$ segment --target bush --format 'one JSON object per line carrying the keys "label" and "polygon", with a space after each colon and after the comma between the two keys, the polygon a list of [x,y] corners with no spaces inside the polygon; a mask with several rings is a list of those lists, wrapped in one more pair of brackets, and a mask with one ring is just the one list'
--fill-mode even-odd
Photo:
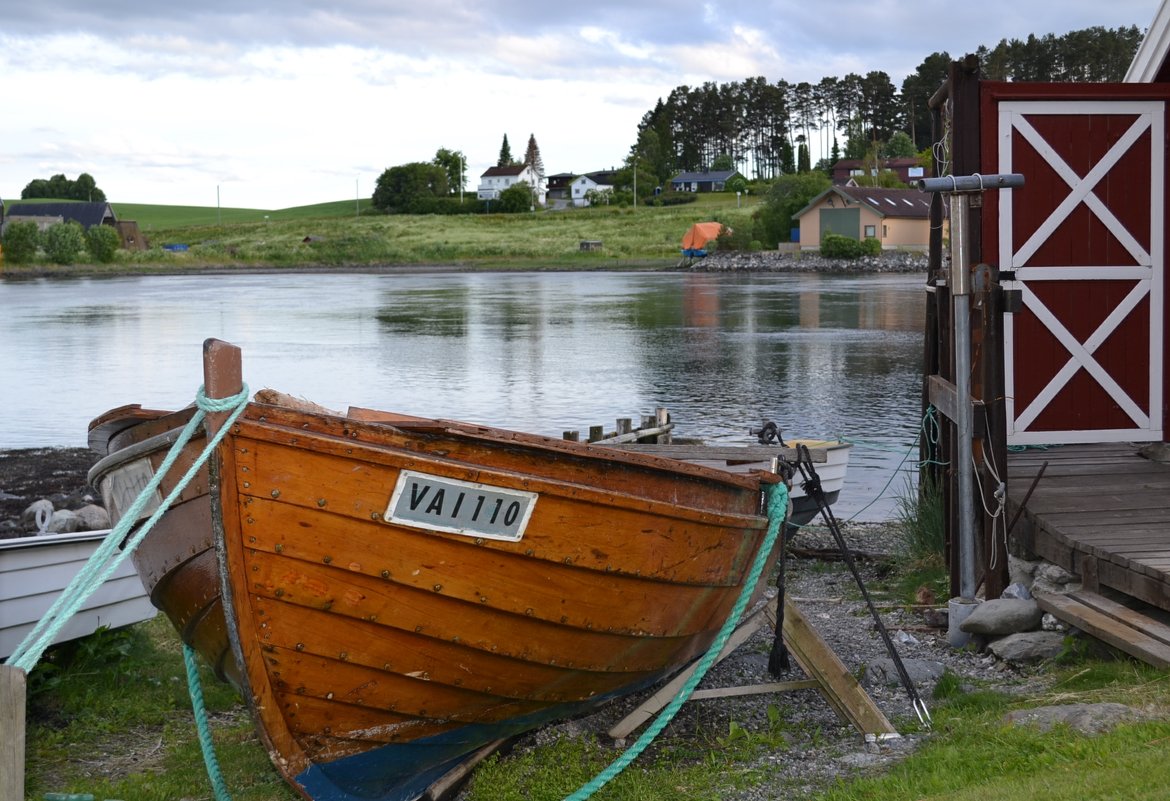
{"label": "bush", "polygon": [[55,264],[69,265],[74,263],[79,253],[85,249],[85,235],[84,230],[80,224],[74,221],[52,224],[45,232],[42,245],[48,259]]}
{"label": "bush", "polygon": [[98,263],[109,263],[113,261],[117,252],[121,245],[121,238],[115,229],[106,225],[98,225],[90,227],[85,235],[86,249]]}
{"label": "bush", "polygon": [[0,243],[3,249],[3,258],[14,264],[25,264],[30,263],[35,259],[41,238],[37,223],[29,221],[24,222],[13,222],[8,225]]}
{"label": "bush", "polygon": [[534,200],[531,188],[528,183],[520,181],[500,192],[496,211],[503,213],[517,213],[528,212],[533,208]]}
{"label": "bush", "polygon": [[877,256],[881,254],[882,250],[882,246],[880,240],[873,238],[868,238],[861,242],[861,247],[863,255],[870,256]]}
{"label": "bush", "polygon": [[856,259],[862,256],[864,252],[862,243],[855,239],[830,232],[826,232],[822,237],[820,251],[821,255],[826,258],[839,259]]}
{"label": "bush", "polygon": [[675,192],[666,192],[653,197],[646,200],[645,205],[651,206],[662,207],[680,205],[697,202],[699,196],[695,193]]}

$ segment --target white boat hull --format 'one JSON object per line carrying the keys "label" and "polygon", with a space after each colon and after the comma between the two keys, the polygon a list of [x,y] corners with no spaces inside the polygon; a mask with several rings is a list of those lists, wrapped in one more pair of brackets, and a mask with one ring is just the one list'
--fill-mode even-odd
{"label": "white boat hull", "polygon": [[[7,659],[48,610],[108,534],[108,530],[67,534],[51,534],[0,540],[0,659]],[[100,627],[117,628],[150,619],[158,612],[150,603],[132,562],[126,559],[114,573],[67,623],[54,639],[54,644],[88,636]]]}

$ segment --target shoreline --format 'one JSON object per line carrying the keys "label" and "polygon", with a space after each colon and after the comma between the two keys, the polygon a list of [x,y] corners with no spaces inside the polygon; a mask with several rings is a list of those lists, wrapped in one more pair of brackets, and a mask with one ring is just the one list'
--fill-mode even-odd
{"label": "shoreline", "polygon": [[927,272],[927,254],[911,251],[885,251],[877,256],[846,260],[824,259],[815,251],[788,253],[777,251],[733,251],[713,254],[701,259],[642,259],[616,260],[611,263],[554,264],[532,259],[492,262],[450,262],[395,264],[334,264],[312,263],[284,266],[268,264],[203,264],[184,266],[170,264],[110,265],[6,265],[0,261],[0,278],[12,280],[52,278],[120,278],[142,276],[204,275],[365,274],[383,275],[440,273],[593,272],[641,272],[829,273],[835,274],[908,273]]}

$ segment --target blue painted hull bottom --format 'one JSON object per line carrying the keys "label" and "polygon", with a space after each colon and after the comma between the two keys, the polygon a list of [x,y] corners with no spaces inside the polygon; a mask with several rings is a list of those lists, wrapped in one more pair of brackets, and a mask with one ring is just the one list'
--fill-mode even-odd
{"label": "blue painted hull bottom", "polygon": [[453,731],[405,743],[389,744],[361,754],[342,758],[332,762],[315,764],[296,776],[296,781],[312,801],[412,801],[422,795],[429,786],[488,743],[515,736],[557,720],[580,716],[611,700],[650,687],[662,677],[656,678],[594,700],[587,704],[567,704],[544,710],[538,715],[525,716],[490,724],[470,724]]}

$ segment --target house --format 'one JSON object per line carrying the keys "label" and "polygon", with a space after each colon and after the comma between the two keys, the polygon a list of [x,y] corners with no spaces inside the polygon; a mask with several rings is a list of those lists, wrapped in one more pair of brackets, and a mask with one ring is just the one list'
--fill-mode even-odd
{"label": "house", "polygon": [[538,177],[528,165],[511,165],[502,167],[498,166],[489,167],[482,175],[477,192],[478,200],[492,200],[497,199],[502,191],[520,182],[524,182],[535,189],[535,205],[545,205],[547,194],[545,182]]}
{"label": "house", "polygon": [[672,191],[687,192],[712,192],[725,191],[726,185],[733,177],[742,177],[737,170],[725,170],[710,172],[682,172],[670,180]]}
{"label": "house", "polygon": [[550,201],[557,200],[567,200],[570,196],[570,186],[576,175],[575,173],[560,173],[547,176],[547,197]]}
{"label": "house", "polygon": [[42,231],[55,223],[70,221],[77,222],[87,229],[94,225],[106,225],[115,226],[116,216],[110,204],[105,202],[63,202],[41,203],[14,203],[8,207],[4,220],[6,224],[16,221],[34,221]]}
{"label": "house", "polygon": [[917,189],[893,189],[847,186],[834,186],[816,197],[794,216],[794,222],[799,222],[800,231],[799,240],[803,249],[818,249],[825,231],[859,240],[875,238],[880,240],[884,249],[927,250],[930,227],[929,219],[930,197]]}
{"label": "house", "polygon": [[577,176],[572,180],[570,202],[575,206],[590,206],[590,201],[587,196],[589,192],[613,191],[616,172],[611,171],[601,171]]}
{"label": "house", "polygon": [[[925,177],[925,170],[920,164],[916,157],[897,157],[885,159],[881,163],[881,170],[894,172],[903,184],[910,184],[914,181]],[[867,168],[866,163],[859,159],[842,159],[833,164],[831,178],[834,184],[844,185],[856,181],[866,175],[867,170],[872,177],[875,173],[875,169],[872,165]]]}

